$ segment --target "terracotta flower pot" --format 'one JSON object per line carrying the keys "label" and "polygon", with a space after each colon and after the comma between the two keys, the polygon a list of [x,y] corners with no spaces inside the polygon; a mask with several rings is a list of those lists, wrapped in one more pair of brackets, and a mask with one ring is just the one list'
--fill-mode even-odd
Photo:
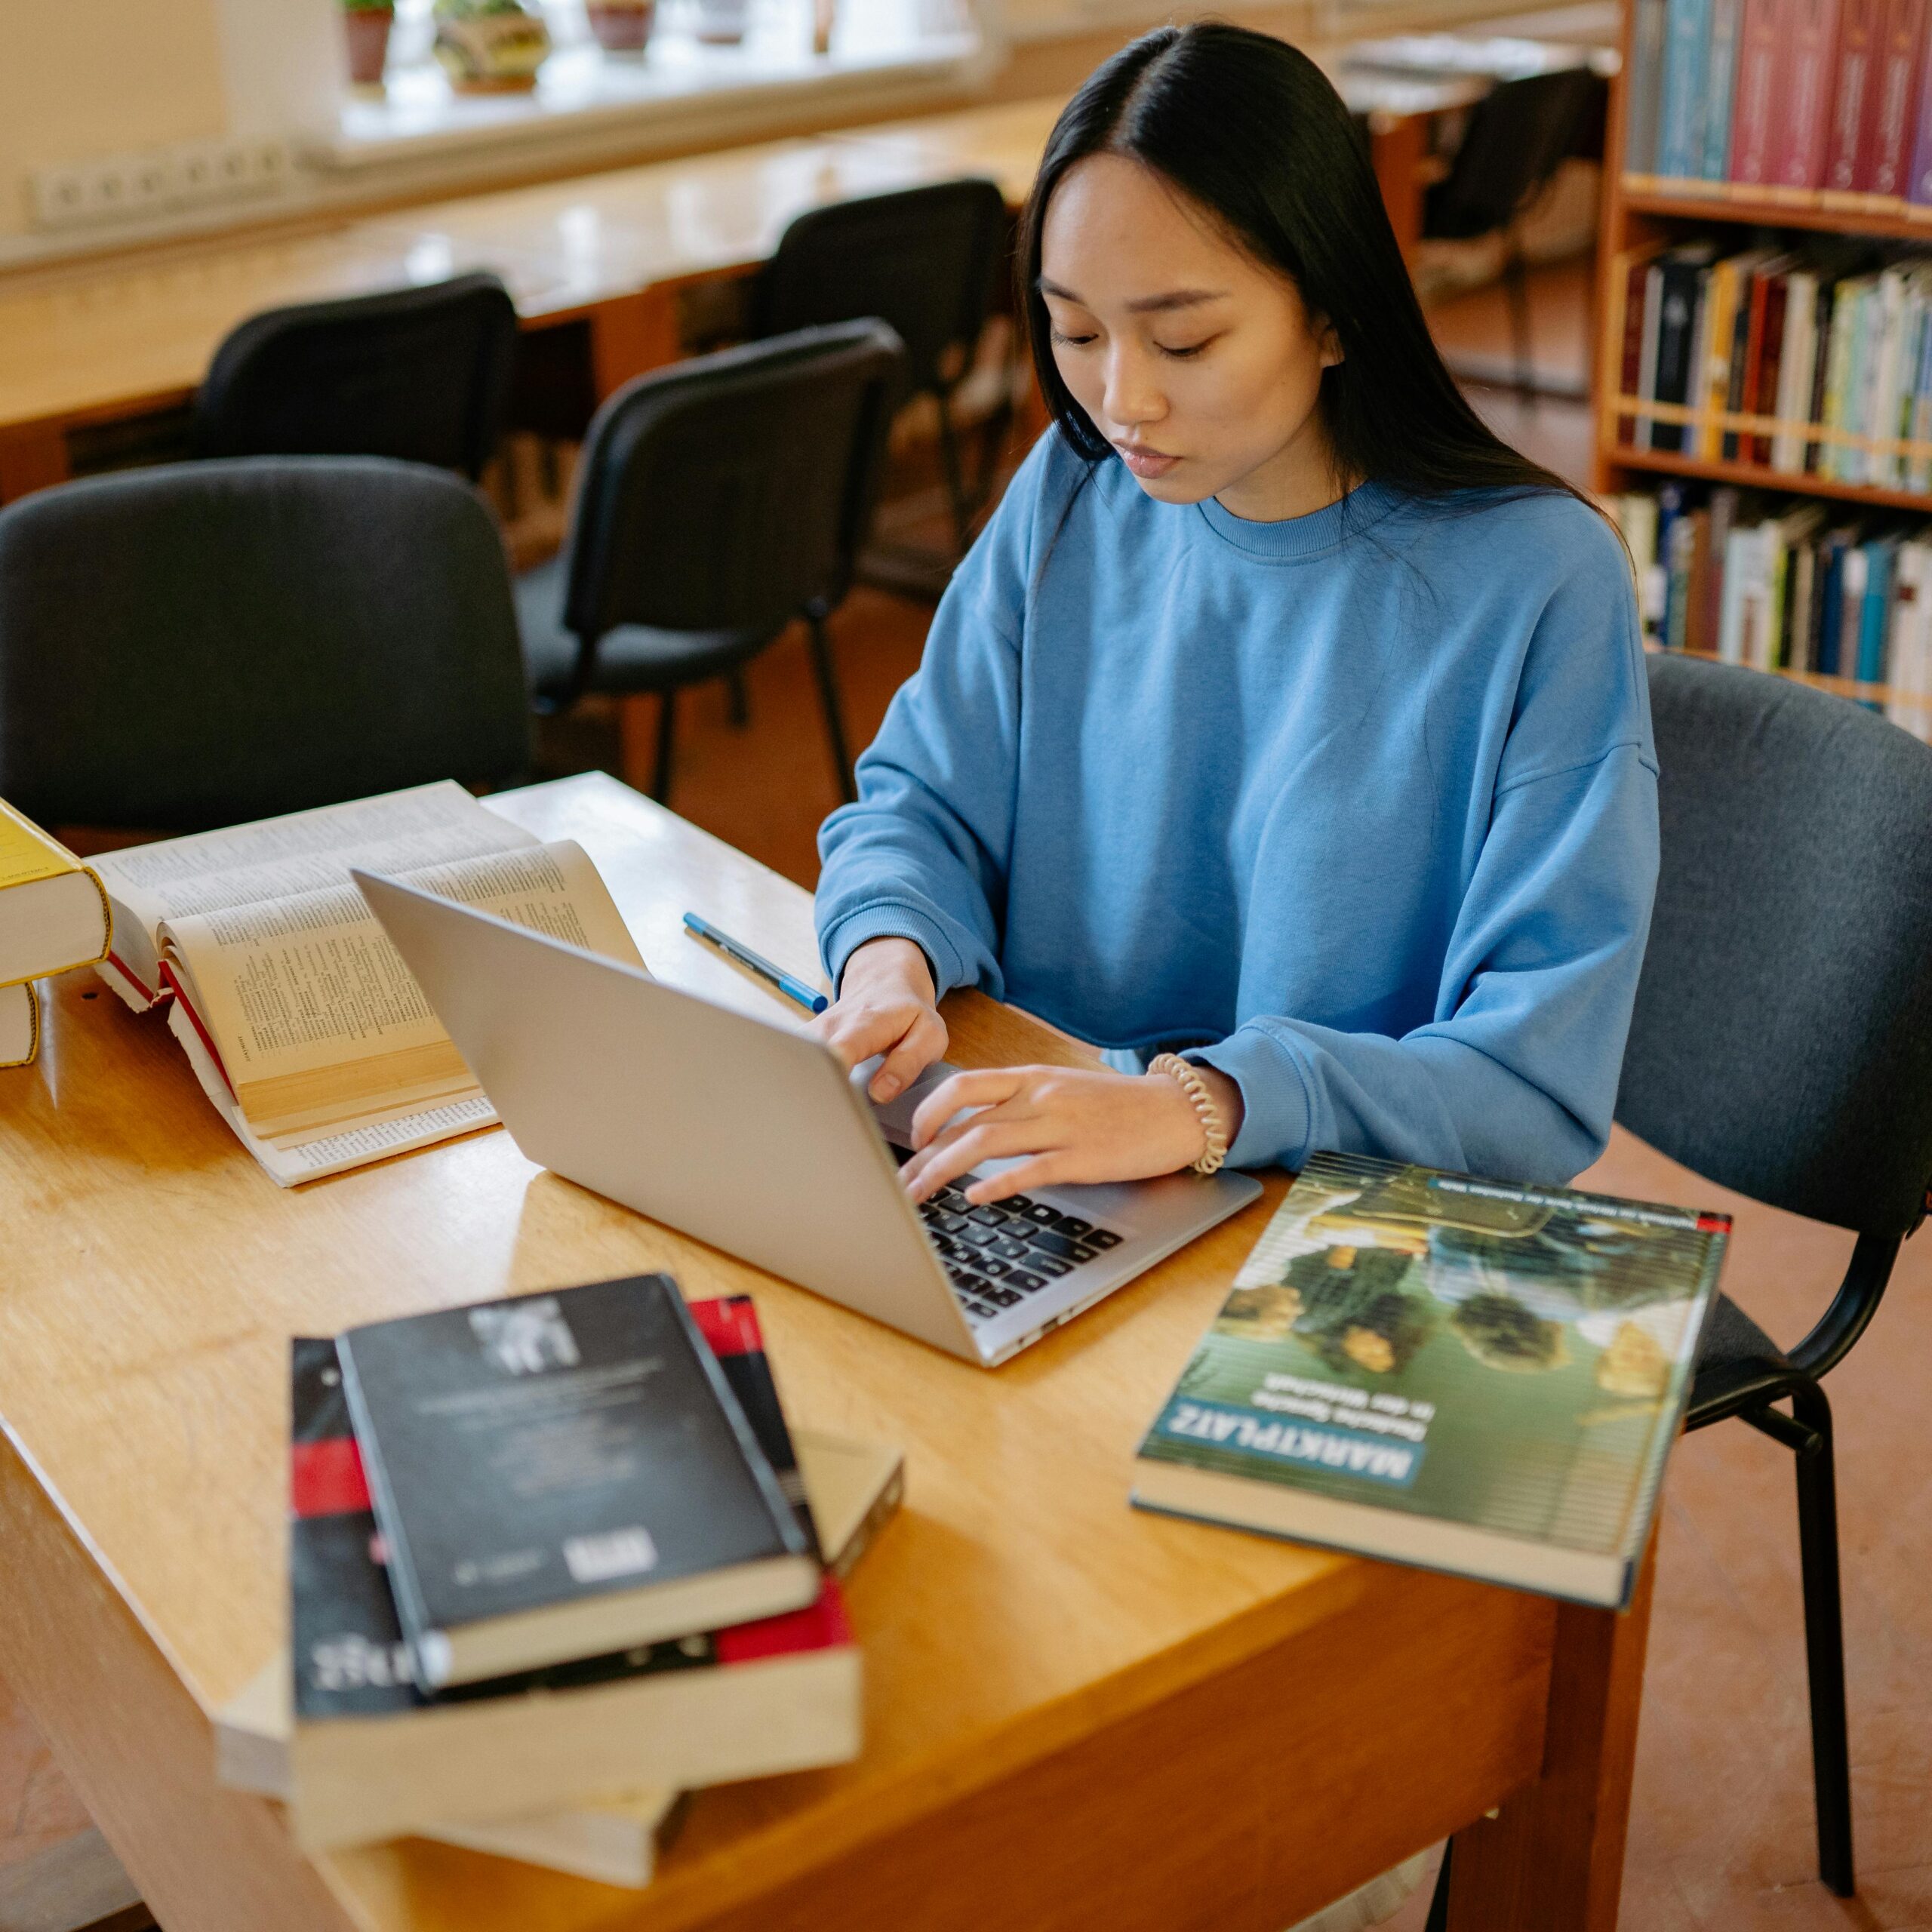
{"label": "terracotta flower pot", "polygon": [[637,53],[645,49],[653,27],[655,10],[654,0],[647,0],[645,5],[622,4],[620,0],[587,0],[586,11],[590,26],[600,46],[607,52],[620,54]]}
{"label": "terracotta flower pot", "polygon": [[360,8],[346,9],[343,14],[350,82],[358,86],[376,86],[382,82],[393,19],[392,10]]}

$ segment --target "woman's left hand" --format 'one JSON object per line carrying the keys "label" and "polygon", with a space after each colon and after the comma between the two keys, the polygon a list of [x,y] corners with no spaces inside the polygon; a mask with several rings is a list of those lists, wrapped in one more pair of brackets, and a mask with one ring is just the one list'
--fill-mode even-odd
{"label": "woman's left hand", "polygon": [[[911,1135],[915,1152],[900,1174],[913,1198],[921,1201],[984,1161],[1023,1157],[1021,1165],[978,1182],[966,1191],[968,1199],[981,1204],[1033,1188],[1060,1183],[1137,1180],[1177,1171],[1201,1155],[1206,1143],[1203,1124],[1186,1091],[1173,1079],[1047,1066],[1029,1066],[960,1072],[947,1079],[924,1100],[914,1116]],[[1213,1069],[1201,1069],[1221,1108],[1231,1142],[1241,1116],[1238,1088]],[[977,1110],[956,1122],[952,1117],[968,1109]]]}

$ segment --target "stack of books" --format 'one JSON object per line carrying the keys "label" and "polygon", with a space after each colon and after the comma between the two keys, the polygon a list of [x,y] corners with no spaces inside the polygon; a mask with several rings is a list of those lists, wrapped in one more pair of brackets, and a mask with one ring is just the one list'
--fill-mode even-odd
{"label": "stack of books", "polygon": [[1637,569],[1647,633],[1660,647],[1703,653],[1760,670],[1831,675],[1884,689],[1866,700],[1921,738],[1932,738],[1932,522],[1895,516],[1835,515],[1828,503],[1775,500],[1723,487],[1708,490],[1669,481],[1652,492],[1626,492],[1609,502]]}
{"label": "stack of books", "polygon": [[1932,215],[1932,113],[1926,45],[1926,0],[1635,0],[1624,170],[1631,187],[1889,214]]}
{"label": "stack of books", "polygon": [[0,1069],[29,1065],[38,1054],[40,1004],[32,981],[101,961],[107,952],[109,939],[109,903],[98,875],[61,844],[3,801],[0,801]]}
{"label": "stack of books", "polygon": [[895,1454],[790,1433],[749,1297],[687,1304],[660,1274],[390,1321],[292,1344],[289,1647],[221,1714],[216,1734],[223,1781],[281,1799],[297,1841],[312,1854],[406,1835],[425,1835],[633,1886],[649,1882],[656,1833],[682,1790],[850,1760],[860,1748],[860,1669],[838,1582],[898,1501],[901,1477]]}
{"label": "stack of books", "polygon": [[389,874],[642,969],[642,960],[592,863],[574,841],[546,844],[448,782],[108,854],[95,862],[113,910],[114,944],[98,971],[136,1012],[162,1008],[208,1097],[272,1179],[287,1186],[495,1124],[494,1111],[349,876],[352,866]]}
{"label": "stack of books", "polygon": [[1932,256],[1911,251],[1880,253],[1834,239],[1797,252],[1759,246],[1724,256],[1708,239],[1619,258],[1613,286],[1622,303],[1617,441],[1623,447],[1755,466],[1786,474],[1884,491],[1932,494]]}

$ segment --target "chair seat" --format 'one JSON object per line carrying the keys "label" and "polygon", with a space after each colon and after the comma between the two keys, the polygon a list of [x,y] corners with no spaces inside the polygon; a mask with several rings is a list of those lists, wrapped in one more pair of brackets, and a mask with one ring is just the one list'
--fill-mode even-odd
{"label": "chair seat", "polygon": [[[663,692],[722,675],[764,648],[777,633],[765,630],[672,631],[627,625],[608,632],[598,641],[595,671],[586,689],[605,693]],[[528,681],[534,697],[549,703],[566,701],[572,696],[580,641],[562,623],[566,581],[561,556],[521,576],[515,585],[517,612]]]}
{"label": "chair seat", "polygon": [[1727,1295],[1718,1294],[1701,1340],[1686,1417],[1685,1429],[1695,1429],[1735,1413],[1747,1396],[1761,1394],[1764,1400],[1774,1399],[1798,1374],[1785,1355],[1767,1334]]}

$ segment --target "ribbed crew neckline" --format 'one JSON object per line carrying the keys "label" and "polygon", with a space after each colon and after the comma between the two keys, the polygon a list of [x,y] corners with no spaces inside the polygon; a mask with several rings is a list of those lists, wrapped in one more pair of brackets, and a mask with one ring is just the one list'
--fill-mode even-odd
{"label": "ribbed crew neckline", "polygon": [[1360,531],[1385,516],[1401,501],[1401,493],[1393,487],[1371,480],[1359,485],[1332,504],[1300,516],[1275,521],[1251,521],[1236,516],[1211,497],[1195,505],[1211,531],[1232,547],[1265,561],[1290,564],[1326,555],[1339,546],[1348,535]]}

